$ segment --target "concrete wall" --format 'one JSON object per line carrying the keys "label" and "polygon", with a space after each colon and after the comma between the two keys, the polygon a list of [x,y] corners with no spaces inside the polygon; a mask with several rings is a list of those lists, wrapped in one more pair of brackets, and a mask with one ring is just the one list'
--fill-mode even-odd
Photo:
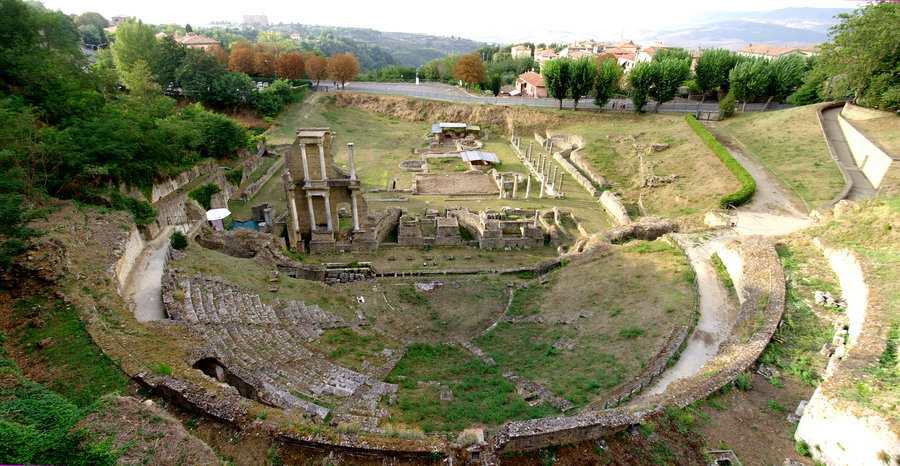
{"label": "concrete wall", "polygon": [[[798,426],[795,437],[808,443],[814,458],[830,465],[884,465],[883,455],[893,458],[900,458],[900,438],[890,422],[880,413],[873,412],[847,400],[840,399],[840,388],[832,386],[836,379],[841,377],[855,379],[853,373],[865,369],[867,361],[846,359],[877,358],[878,349],[866,344],[859,346],[864,332],[879,334],[878,326],[866,322],[869,304],[869,291],[860,262],[854,253],[848,250],[838,250],[824,247],[819,241],[815,242],[822,250],[839,279],[843,296],[847,303],[846,313],[848,318],[848,341],[846,347],[837,349],[829,360],[825,381],[817,388],[805,409]],[[855,358],[861,352],[873,353]]]}
{"label": "concrete wall", "polygon": [[[838,118],[838,122],[850,149],[856,164],[876,189],[880,187],[887,172],[895,161],[887,152],[870,140],[844,116],[848,103]],[[854,109],[849,112],[851,113],[860,111]]]}

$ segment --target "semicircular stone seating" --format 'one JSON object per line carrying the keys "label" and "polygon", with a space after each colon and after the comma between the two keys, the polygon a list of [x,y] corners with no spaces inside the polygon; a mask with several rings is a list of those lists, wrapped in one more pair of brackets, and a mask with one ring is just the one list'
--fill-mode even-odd
{"label": "semicircular stone seating", "polygon": [[334,422],[352,422],[370,430],[376,430],[379,419],[387,413],[377,405],[383,397],[393,398],[398,387],[339,365],[302,345],[319,337],[325,329],[345,327],[350,325],[342,319],[316,306],[297,301],[277,301],[271,304],[262,302],[258,294],[245,291],[221,280],[200,275],[188,276],[169,270],[163,280],[163,302],[167,315],[173,320],[187,326],[205,342],[205,346],[193,352],[191,364],[205,358],[214,358],[221,362],[228,373],[253,387],[256,401],[285,409],[297,409],[322,420],[332,411],[321,404],[335,405]]}

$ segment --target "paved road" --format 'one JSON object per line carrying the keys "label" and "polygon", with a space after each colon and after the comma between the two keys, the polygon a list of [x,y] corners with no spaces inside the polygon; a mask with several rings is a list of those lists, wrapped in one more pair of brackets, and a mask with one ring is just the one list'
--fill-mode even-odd
{"label": "paved road", "polygon": [[[346,91],[362,92],[389,95],[395,95],[459,103],[486,104],[551,108],[558,108],[559,104],[557,100],[548,98],[540,99],[525,97],[495,97],[476,95],[466,92],[458,87],[440,83],[423,83],[419,85],[406,83],[351,82],[346,85]],[[701,103],[680,99],[660,105],[659,111],[674,113],[694,113],[699,110],[715,112],[719,110],[716,102]],[[629,99],[613,99],[603,109],[607,111],[633,112],[633,107]],[[747,104],[746,111],[773,110],[788,107],[780,104],[770,104],[766,109],[764,104]],[[590,97],[579,101],[578,109],[599,110]],[[563,101],[564,108],[574,108],[574,102],[569,98]],[[649,111],[653,110],[655,104],[651,102],[644,108]],[[333,87],[328,86],[329,92],[335,92]]]}
{"label": "paved road", "polygon": [[838,122],[838,117],[843,107],[835,107],[823,111],[823,126],[827,141],[834,151],[838,159],[838,163],[846,170],[852,182],[852,187],[846,198],[852,200],[858,200],[871,197],[876,194],[876,190],[868,179],[857,166]]}

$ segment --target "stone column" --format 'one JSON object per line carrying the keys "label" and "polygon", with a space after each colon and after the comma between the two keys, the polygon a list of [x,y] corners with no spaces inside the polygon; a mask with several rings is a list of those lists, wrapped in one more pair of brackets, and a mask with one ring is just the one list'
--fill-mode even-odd
{"label": "stone column", "polygon": [[327,174],[325,162],[324,147],[324,141],[318,145],[319,153],[319,158],[321,169],[321,180],[327,180]]}
{"label": "stone column", "polygon": [[513,174],[513,183],[512,198],[515,199],[517,195],[518,179],[518,175]]}
{"label": "stone column", "polygon": [[310,178],[309,171],[308,156],[306,150],[306,144],[300,144],[301,155],[303,168],[304,177],[304,181],[308,181]]}
{"label": "stone column", "polygon": [[312,198],[312,194],[307,193],[307,199],[309,218],[310,219],[311,231],[316,230],[317,226],[313,204]]}
{"label": "stone column", "polygon": [[500,177],[499,185],[499,195],[498,199],[503,199],[505,190],[504,187],[504,179],[502,174],[498,176]]}
{"label": "stone column", "polygon": [[525,175],[527,176],[526,184],[526,190],[525,199],[528,199],[530,195],[531,183],[531,177],[530,173]]}
{"label": "stone column", "polygon": [[539,178],[538,180],[540,184],[539,200],[540,199],[544,197],[545,187],[545,182],[543,178]]}
{"label": "stone column", "polygon": [[354,156],[354,143],[351,142],[347,143],[348,153],[348,157],[350,169],[350,180],[356,180],[356,176]]}
{"label": "stone column", "polygon": [[533,153],[533,142],[530,142],[528,147],[527,152],[528,158],[530,158]]}
{"label": "stone column", "polygon": [[558,194],[561,195],[562,195],[562,189],[564,177],[563,174],[560,174],[559,180],[559,184],[557,190]]}
{"label": "stone column", "polygon": [[357,191],[353,190],[351,193],[352,214],[353,224],[353,228],[355,232],[360,230],[358,213],[357,200]]}
{"label": "stone column", "polygon": [[333,231],[333,226],[331,208],[330,203],[329,194],[327,191],[323,196],[325,204],[326,215],[327,227],[329,232]]}

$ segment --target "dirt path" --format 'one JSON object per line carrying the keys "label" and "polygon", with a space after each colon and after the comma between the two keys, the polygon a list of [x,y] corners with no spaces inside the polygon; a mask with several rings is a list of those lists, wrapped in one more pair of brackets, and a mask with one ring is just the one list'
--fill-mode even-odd
{"label": "dirt path", "polygon": [[739,310],[729,301],[727,292],[718,278],[711,261],[711,255],[729,241],[751,235],[776,236],[786,235],[810,226],[813,222],[802,209],[798,208],[789,192],[763,167],[742,153],[732,145],[726,145],[731,154],[755,178],[757,189],[751,202],[732,212],[734,224],[732,228],[709,234],[679,235],[675,238],[683,246],[695,272],[700,299],[700,317],[696,326],[677,362],[660,376],[654,385],[645,391],[649,395],[661,393],[674,381],[695,375],[711,359],[718,353],[720,345],[729,338]]}
{"label": "dirt path", "polygon": [[134,305],[133,309],[135,317],[138,322],[145,322],[165,319],[165,314],[163,310],[161,299],[161,281],[169,251],[169,228],[164,231],[153,241],[146,246],[130,274],[127,289],[127,295]]}

